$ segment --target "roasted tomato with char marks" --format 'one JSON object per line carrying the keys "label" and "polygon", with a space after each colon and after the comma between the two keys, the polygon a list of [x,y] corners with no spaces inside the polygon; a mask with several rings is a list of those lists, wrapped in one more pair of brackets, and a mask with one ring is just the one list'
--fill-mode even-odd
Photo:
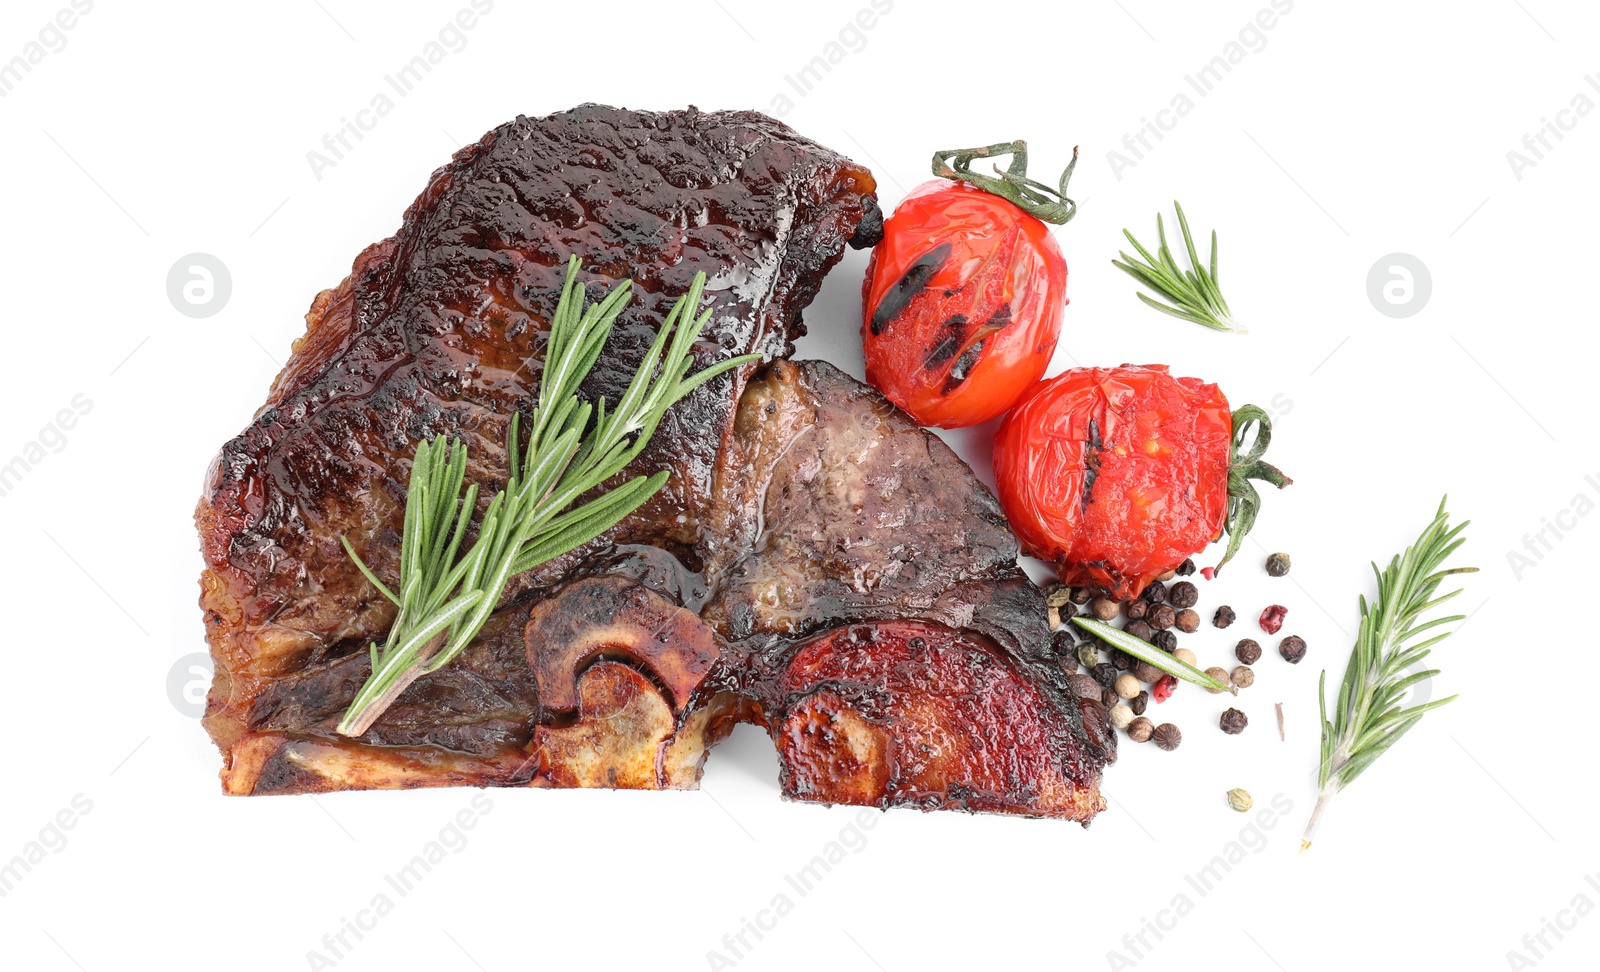
{"label": "roasted tomato with char marks", "polygon": [[[1057,192],[1025,178],[1026,144],[1017,142],[935,154],[933,169],[941,178],[921,185],[905,198],[885,224],[883,240],[874,248],[864,285],[863,339],[867,381],[924,425],[950,428],[979,424],[1001,414],[1046,371],[1058,341],[1066,299],[1067,265],[1046,221],[1065,222],[1075,209],[1065,195],[1070,165]],[[1011,167],[994,177],[970,172],[972,160],[1010,153]]]}
{"label": "roasted tomato with char marks", "polygon": [[1027,554],[1052,562],[1063,584],[1093,588],[1119,599],[1134,597],[1150,582],[1227,532],[1230,541],[1218,568],[1234,555],[1256,517],[1260,498],[1250,480],[1261,479],[1281,488],[1292,481],[1261,458],[1270,440],[1270,419],[1262,409],[1248,405],[1233,412],[1220,388],[1197,378],[1174,378],[1164,365],[1079,368],[1038,384],[1020,400],[998,429],[993,456],[998,496]]}

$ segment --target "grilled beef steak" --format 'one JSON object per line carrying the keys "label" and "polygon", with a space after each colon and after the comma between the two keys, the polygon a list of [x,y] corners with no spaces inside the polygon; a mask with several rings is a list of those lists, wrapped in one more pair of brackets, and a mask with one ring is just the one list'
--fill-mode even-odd
{"label": "grilled beef steak", "polygon": [[206,562],[201,595],[216,672],[204,723],[224,754],[224,789],[237,794],[462,784],[645,787],[694,787],[707,751],[740,720],[768,726],[780,746],[786,795],[817,801],[991,810],[1087,820],[1100,808],[1099,771],[1116,754],[1100,703],[1075,700],[1049,647],[1040,593],[1015,567],[1016,545],[992,497],[955,456],[875,393],[824,364],[777,361],[711,381],[675,407],[627,476],[667,468],[672,478],[657,497],[602,538],[515,580],[479,638],[449,666],[414,683],[359,740],[337,736],[333,726],[370,671],[366,644],[382,637],[394,613],[340,549],[343,534],[382,577],[394,575],[410,453],[417,439],[444,433],[463,437],[486,500],[504,481],[504,433],[511,413],[530,408],[538,386],[545,334],[568,254],[580,256],[588,282],[603,287],[632,276],[635,296],[582,393],[615,401],[672,303],[704,269],[713,316],[696,352],[700,365],[750,351],[786,356],[804,308],[847,243],[871,244],[880,224],[869,172],[757,113],[635,112],[588,106],[497,128],[436,173],[394,237],[364,250],[346,281],[314,301],[306,332],[251,427],[220,450],[196,515]]}

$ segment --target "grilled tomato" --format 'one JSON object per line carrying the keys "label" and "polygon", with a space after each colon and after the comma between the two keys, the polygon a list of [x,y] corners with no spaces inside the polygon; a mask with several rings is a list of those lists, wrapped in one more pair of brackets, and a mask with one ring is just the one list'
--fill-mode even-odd
{"label": "grilled tomato", "polygon": [[[921,185],[906,197],[885,224],[883,239],[874,247],[863,288],[863,337],[867,381],[922,424],[950,428],[979,424],[1001,414],[1046,371],[1058,340],[1066,298],[1067,265],[1046,222],[1065,223],[1076,210],[1064,193],[1077,155],[1061,177],[1058,192],[1026,178],[1027,144],[1021,141],[934,154],[933,171],[942,178]],[[1008,154],[1013,161],[995,177],[971,172],[972,160]]]}
{"label": "grilled tomato", "polygon": [[1292,481],[1261,458],[1270,442],[1270,417],[1252,404],[1232,411],[1219,387],[1196,378],[1174,378],[1163,364],[1115,368],[1078,368],[1037,384],[1018,401],[997,432],[993,457],[999,499],[1027,554],[1052,562],[1062,583],[1093,588],[1119,599],[1137,596],[1147,584],[1227,532],[1230,541],[1218,569],[1232,557],[1255,520],[1261,500],[1250,480],[1259,479],[1281,488]]}

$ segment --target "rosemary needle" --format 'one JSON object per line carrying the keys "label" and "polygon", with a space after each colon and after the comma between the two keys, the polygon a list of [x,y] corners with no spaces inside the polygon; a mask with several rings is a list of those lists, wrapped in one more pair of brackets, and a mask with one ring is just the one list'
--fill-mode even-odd
{"label": "rosemary needle", "polygon": [[1120,259],[1112,263],[1170,303],[1155,300],[1143,293],[1136,294],[1140,300],[1158,311],[1214,329],[1242,334],[1247,330],[1234,320],[1218,285],[1217,234],[1212,230],[1209,265],[1201,264],[1182,206],[1175,201],[1174,205],[1191,269],[1183,270],[1177,265],[1168,246],[1162,216],[1157,216],[1159,246],[1154,256],[1125,228],[1124,235],[1143,260],[1136,259],[1119,250]]}
{"label": "rosemary needle", "polygon": [[1176,677],[1203,687],[1213,692],[1232,691],[1237,694],[1229,685],[1167,653],[1160,648],[1120,629],[1095,619],[1080,616],[1072,618],[1072,622],[1084,630],[1132,656]]}
{"label": "rosemary needle", "polygon": [[1423,614],[1461,593],[1461,589],[1436,597],[1435,592],[1446,576],[1477,571],[1475,567],[1442,568],[1444,560],[1465,542],[1461,534],[1469,522],[1450,527],[1443,500],[1435,516],[1416,541],[1381,571],[1373,564],[1378,583],[1377,596],[1370,605],[1362,596],[1360,626],[1330,721],[1325,698],[1326,670],[1319,680],[1319,707],[1322,725],[1318,799],[1302,840],[1302,851],[1310,847],[1322,815],[1331,798],[1355,780],[1429,711],[1451,702],[1456,696],[1402,707],[1402,698],[1410,687],[1439,673],[1437,669],[1408,672],[1430,654],[1431,648],[1451,634],[1446,630],[1417,643],[1416,637],[1429,629],[1463,620],[1464,614],[1419,621]]}
{"label": "rosemary needle", "polygon": [[725,360],[688,377],[692,348],[712,310],[698,314],[706,275],[696,274],[687,293],[676,302],[620,400],[609,407],[603,398],[593,405],[579,400],[577,390],[599,358],[616,319],[630,300],[631,281],[623,281],[599,301],[586,307],[586,288],[577,282],[579,260],[573,255],[549,331],[543,375],[525,443],[521,437],[522,416],[514,413],[509,424],[506,487],[492,498],[479,523],[476,540],[464,554],[460,552],[478,498],[477,484],[462,490],[467,464],[466,446],[442,436],[418,444],[408,481],[398,581],[393,589],[382,582],[343,537],[344,549],[374,588],[398,607],[384,645],[370,645],[372,672],[337,727],[341,734],[359,737],[419,676],[439,670],[460,654],[486,623],[510,578],[594,539],[638,508],[666,483],[666,471],[630,480],[574,507],[575,500],[619,473],[642,452],[668,409],[704,382],[761,356],[745,355]]}

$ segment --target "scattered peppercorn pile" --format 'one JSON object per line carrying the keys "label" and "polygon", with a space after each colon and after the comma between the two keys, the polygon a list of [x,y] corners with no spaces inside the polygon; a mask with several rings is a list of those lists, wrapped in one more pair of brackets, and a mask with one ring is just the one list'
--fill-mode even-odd
{"label": "scattered peppercorn pile", "polygon": [[[1158,723],[1144,715],[1150,704],[1164,702],[1178,687],[1178,679],[1155,666],[1139,660],[1067,622],[1081,612],[1109,624],[1120,618],[1122,630],[1197,668],[1196,654],[1178,644],[1178,634],[1196,633],[1201,626],[1200,589],[1186,578],[1197,572],[1192,558],[1149,584],[1138,597],[1120,603],[1095,590],[1054,584],[1046,590],[1049,623],[1054,632],[1054,647],[1076,696],[1097,701],[1106,707],[1110,723],[1136,742],[1152,741],[1165,752],[1177,749],[1183,739],[1180,729],[1172,723]],[[1255,683],[1255,665],[1264,654],[1261,644],[1247,636],[1239,640],[1233,649],[1239,664],[1230,670],[1217,665],[1205,669],[1206,673],[1228,685],[1234,695]],[[1284,605],[1271,604],[1261,611],[1257,626],[1272,636],[1281,631],[1289,611]],[[1306,655],[1305,639],[1291,634],[1280,640],[1277,651],[1285,661],[1297,665]],[[1230,706],[1219,716],[1219,728],[1232,736],[1240,733],[1250,724],[1245,712]],[[1266,557],[1265,568],[1270,577],[1286,577],[1291,565],[1289,554],[1278,552]],[[1212,614],[1212,625],[1220,630],[1230,627],[1239,617],[1233,607],[1221,604]]]}

